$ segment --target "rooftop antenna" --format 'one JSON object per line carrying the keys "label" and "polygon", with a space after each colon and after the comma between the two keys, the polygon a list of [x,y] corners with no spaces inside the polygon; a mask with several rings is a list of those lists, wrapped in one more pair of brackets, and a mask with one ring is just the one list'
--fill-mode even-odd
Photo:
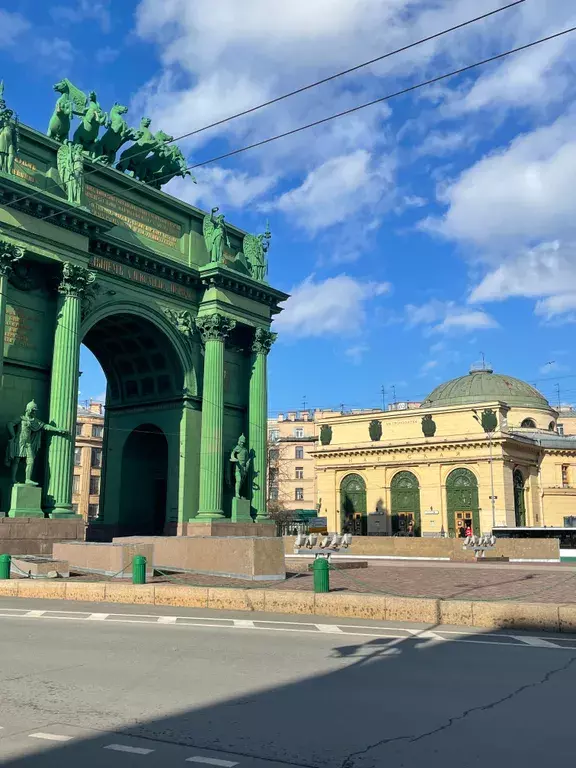
{"label": "rooftop antenna", "polygon": [[482,363],[482,369],[485,370],[486,370],[486,361],[484,352],[480,351]]}
{"label": "rooftop antenna", "polygon": [[344,412],[344,403],[341,403],[340,406],[341,413],[343,416]]}
{"label": "rooftop antenna", "polygon": [[557,399],[558,408],[560,409],[561,405],[561,399],[560,388],[560,384],[558,383],[556,383],[556,387]]}
{"label": "rooftop antenna", "polygon": [[383,384],[381,388],[382,402],[382,410],[385,411],[386,409],[386,390],[384,385]]}
{"label": "rooftop antenna", "polygon": [[390,388],[392,389],[393,402],[395,405],[397,401],[396,398],[396,390],[394,385]]}

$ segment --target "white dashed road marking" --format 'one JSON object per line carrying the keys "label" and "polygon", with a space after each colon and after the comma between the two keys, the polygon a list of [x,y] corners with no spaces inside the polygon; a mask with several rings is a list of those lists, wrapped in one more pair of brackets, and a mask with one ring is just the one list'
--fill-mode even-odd
{"label": "white dashed road marking", "polygon": [[176,616],[161,616],[159,617],[158,618],[158,623],[163,624],[174,624],[178,621]]}
{"label": "white dashed road marking", "polygon": [[511,636],[515,639],[521,641],[521,642],[530,646],[544,648],[558,648],[558,646],[552,642],[541,638],[529,636]]}
{"label": "white dashed road marking", "polygon": [[107,619],[110,614],[106,613],[91,613],[87,618],[87,620],[96,621],[103,621]]}
{"label": "white dashed road marking", "polygon": [[61,742],[66,742],[72,740],[73,737],[64,735],[43,733],[35,733],[29,735],[29,738],[41,739],[42,740]]}
{"label": "white dashed road marking", "polygon": [[255,628],[255,626],[254,621],[250,620],[236,620],[235,618],[234,622],[234,626],[238,628],[251,628],[251,629]]}
{"label": "white dashed road marking", "polygon": [[39,618],[43,616],[46,612],[47,611],[39,610],[30,610],[26,612],[26,616],[32,618]]}
{"label": "white dashed road marking", "polygon": [[122,752],[137,754],[142,755],[146,755],[151,754],[155,750],[150,749],[134,747],[118,744],[111,744],[104,747],[104,749]]}
{"label": "white dashed road marking", "polygon": [[330,633],[339,634],[343,632],[343,631],[340,627],[336,625],[322,624],[316,624],[317,629],[321,632],[326,633]]}
{"label": "white dashed road marking", "polygon": [[232,768],[240,763],[225,760],[196,756],[192,756],[194,757],[187,758],[186,762],[190,762],[194,763],[214,766],[218,766],[220,768]]}

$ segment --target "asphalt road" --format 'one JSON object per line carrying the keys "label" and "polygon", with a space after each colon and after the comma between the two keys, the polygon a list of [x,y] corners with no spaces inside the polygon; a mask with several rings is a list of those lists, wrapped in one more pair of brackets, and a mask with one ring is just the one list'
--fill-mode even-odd
{"label": "asphalt road", "polygon": [[559,759],[573,761],[573,692],[576,681],[576,637],[473,632],[463,629],[325,619],[320,625],[318,618],[79,603],[0,599],[0,763],[11,768],[133,768],[169,768],[188,765],[251,768],[282,766],[327,766],[331,768],[468,767],[488,763],[495,768],[517,764],[530,768]]}

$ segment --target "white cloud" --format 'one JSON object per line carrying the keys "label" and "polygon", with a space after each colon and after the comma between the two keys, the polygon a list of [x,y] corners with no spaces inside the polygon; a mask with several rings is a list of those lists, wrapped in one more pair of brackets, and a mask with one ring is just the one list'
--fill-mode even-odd
{"label": "white cloud", "polygon": [[19,36],[25,32],[30,28],[30,24],[20,13],[13,13],[0,8],[0,49],[9,47],[17,44]]}
{"label": "white cloud", "polygon": [[545,375],[549,375],[553,373],[565,372],[565,371],[569,370],[568,367],[562,364],[555,361],[550,361],[544,365],[539,368],[539,373]]}
{"label": "white cloud", "polygon": [[570,292],[548,297],[537,302],[535,309],[535,314],[541,317],[546,321],[558,323],[561,322],[576,322],[576,292]]}
{"label": "white cloud", "polygon": [[300,225],[312,233],[342,222],[359,210],[363,209],[368,205],[374,205],[386,195],[392,183],[393,166],[388,158],[385,162],[373,163],[371,156],[366,150],[358,150],[350,154],[333,158],[311,171],[300,186],[285,193],[268,206],[272,209],[278,209],[296,218]]}
{"label": "white cloud", "polygon": [[570,114],[560,118],[552,124],[516,138],[508,147],[484,158],[466,171],[442,192],[441,199],[449,208],[442,221],[428,222],[428,226],[448,237],[482,246],[501,247],[507,242],[529,243],[541,239],[576,234],[576,220],[573,203],[573,181],[576,170],[576,115]]}
{"label": "white cloud", "polygon": [[118,57],[120,53],[119,49],[108,46],[97,49],[95,57],[97,63],[102,64],[108,64],[114,62]]}
{"label": "white cloud", "polygon": [[440,361],[436,360],[429,360],[421,366],[419,374],[422,377],[427,375],[433,370],[438,367]]}
{"label": "white cloud", "polygon": [[75,50],[72,44],[69,40],[57,37],[52,38],[42,38],[37,40],[35,44],[35,51],[34,55],[42,57],[44,61],[49,61],[51,65],[66,63],[71,63],[75,56]]}
{"label": "white cloud", "polygon": [[300,337],[315,337],[327,335],[354,335],[361,330],[366,320],[366,305],[376,297],[384,295],[390,291],[390,285],[386,283],[359,280],[344,274],[321,281],[315,282],[313,274],[293,289],[283,311],[274,322],[275,328],[285,334]]}
{"label": "white cloud", "polygon": [[74,24],[86,21],[95,21],[100,25],[102,32],[109,32],[111,28],[111,17],[109,0],[78,0],[75,4],[67,6],[56,6],[51,9],[50,13],[55,21],[61,23]]}
{"label": "white cloud", "polygon": [[355,365],[360,365],[365,355],[370,349],[368,345],[359,344],[351,347],[347,348],[344,353],[352,362]]}
{"label": "white cloud", "polygon": [[214,206],[240,208],[259,199],[276,185],[278,179],[274,176],[266,174],[251,176],[246,172],[229,170],[218,166],[207,168],[200,168],[195,172],[197,185],[189,179],[175,178],[164,190],[194,205],[203,205],[207,208]]}
{"label": "white cloud", "polygon": [[494,329],[498,327],[497,321],[491,316],[482,310],[477,310],[462,306],[450,301],[445,302],[434,299],[420,306],[408,304],[405,308],[405,316],[409,326],[424,326],[426,333],[435,333],[450,334],[467,333],[473,331]]}

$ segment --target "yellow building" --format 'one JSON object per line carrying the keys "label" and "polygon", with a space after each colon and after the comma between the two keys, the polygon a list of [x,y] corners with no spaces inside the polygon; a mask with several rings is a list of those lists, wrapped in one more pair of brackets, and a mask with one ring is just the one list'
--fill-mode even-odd
{"label": "yellow building", "polygon": [[313,411],[290,411],[285,414],[280,413],[277,418],[268,420],[268,430],[269,446],[268,450],[269,468],[268,496],[270,502],[280,502],[287,510],[314,510],[316,497],[315,484],[314,461],[311,451],[315,446],[317,439]]}
{"label": "yellow building", "polygon": [[343,414],[323,414],[315,419],[319,440],[312,453],[315,459],[317,499],[330,531],[352,530],[355,534],[381,534],[412,533],[423,536],[462,535],[469,525],[475,533],[487,532],[496,526],[563,526],[565,517],[576,516],[576,438],[558,434],[558,414],[538,391],[523,381],[496,373],[486,367],[472,369],[469,374],[437,387],[417,409]]}
{"label": "yellow building", "polygon": [[75,513],[82,515],[86,522],[91,522],[99,516],[99,506],[102,460],[102,451],[104,431],[104,420],[103,405],[98,402],[91,401],[84,406],[79,407],[77,414],[72,506]]}

